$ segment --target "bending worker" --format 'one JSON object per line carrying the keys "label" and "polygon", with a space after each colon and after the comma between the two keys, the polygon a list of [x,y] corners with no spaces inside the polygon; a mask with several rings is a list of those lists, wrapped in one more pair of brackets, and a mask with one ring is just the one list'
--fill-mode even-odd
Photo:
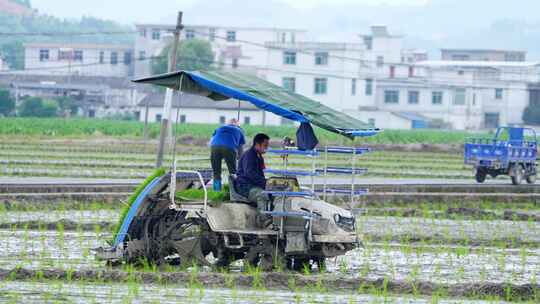
{"label": "bending worker", "polygon": [[[267,151],[269,144],[269,137],[265,134],[260,133],[255,136],[253,142],[253,146],[242,155],[239,162],[236,184],[236,188],[239,194],[245,197],[250,201],[257,204],[258,211],[266,211],[270,202],[270,199],[268,195],[263,193],[266,187],[266,179],[264,173],[265,165],[263,155]],[[271,217],[267,216],[259,215],[257,220],[260,227],[262,228],[271,223]]]}
{"label": "bending worker", "polygon": [[213,191],[221,191],[222,185],[221,175],[222,171],[222,160],[224,159],[230,174],[236,174],[236,170],[237,156],[242,153],[242,147],[245,143],[245,139],[242,130],[238,125],[238,121],[235,119],[231,119],[228,124],[220,127],[214,131],[210,144],[211,150],[211,164],[213,172]]}

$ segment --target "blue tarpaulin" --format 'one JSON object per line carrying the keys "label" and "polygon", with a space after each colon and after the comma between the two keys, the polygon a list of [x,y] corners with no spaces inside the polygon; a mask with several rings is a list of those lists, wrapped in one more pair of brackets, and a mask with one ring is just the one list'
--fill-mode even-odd
{"label": "blue tarpaulin", "polygon": [[306,97],[287,90],[255,76],[237,72],[213,71],[180,71],[134,80],[137,83],[148,83],[203,96],[218,101],[230,99],[242,100],[250,103],[262,110],[270,112],[290,120],[302,123],[310,123],[326,130],[352,138],[358,136],[368,136],[375,135],[380,129],[370,128],[367,124]]}

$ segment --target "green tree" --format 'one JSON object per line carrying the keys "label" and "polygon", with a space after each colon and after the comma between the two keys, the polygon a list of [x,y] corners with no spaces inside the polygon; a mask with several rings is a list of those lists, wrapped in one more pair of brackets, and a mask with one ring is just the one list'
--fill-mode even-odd
{"label": "green tree", "polygon": [[[177,51],[177,59],[176,70],[208,70],[214,61],[214,54],[211,45],[208,41],[196,39],[191,39],[187,40],[181,41]],[[163,49],[159,57],[154,59],[152,63],[152,70],[154,74],[166,73],[168,69],[169,55],[172,45],[170,44]]]}
{"label": "green tree", "polygon": [[540,125],[540,105],[529,105],[529,106],[525,108],[522,118],[525,123],[531,125]]}
{"label": "green tree", "polygon": [[29,97],[24,99],[19,107],[19,115],[25,117],[53,117],[57,116],[58,110],[58,105],[56,101],[52,100],[44,100],[40,97]]}
{"label": "green tree", "polygon": [[59,111],[62,115],[66,114],[70,115],[73,115],[77,113],[78,107],[75,101],[72,97],[67,96],[63,96],[55,99],[58,105]]}
{"label": "green tree", "polygon": [[15,108],[15,101],[10,94],[9,90],[1,89],[0,90],[0,116],[9,116],[14,112]]}

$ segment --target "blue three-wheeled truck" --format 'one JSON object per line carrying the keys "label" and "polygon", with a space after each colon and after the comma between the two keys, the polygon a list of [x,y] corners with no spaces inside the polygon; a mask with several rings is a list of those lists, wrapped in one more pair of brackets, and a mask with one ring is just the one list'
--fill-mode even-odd
{"label": "blue three-wheeled truck", "polygon": [[499,175],[510,175],[513,185],[519,185],[524,178],[529,184],[535,184],[537,173],[537,142],[535,130],[528,128],[499,127],[493,139],[485,139],[477,138],[469,140],[465,145],[464,154],[465,164],[474,166],[475,172],[475,178],[478,183],[483,183],[488,175],[494,178]]}

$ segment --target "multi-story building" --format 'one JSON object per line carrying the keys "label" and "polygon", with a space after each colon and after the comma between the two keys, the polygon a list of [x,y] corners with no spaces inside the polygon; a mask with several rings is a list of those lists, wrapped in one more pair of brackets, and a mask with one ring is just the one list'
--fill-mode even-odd
{"label": "multi-story building", "polygon": [[[396,71],[394,75],[387,75],[377,79],[376,97],[373,111],[359,111],[357,116],[383,127],[392,113],[408,113],[424,117],[424,122],[416,125],[421,126],[433,124],[453,129],[473,129],[492,128],[500,125],[523,124],[522,115],[525,107],[540,97],[537,93],[535,84],[540,83],[540,63],[520,62],[464,62],[442,61],[425,61]],[[414,68],[414,74],[410,74],[410,67]],[[386,117],[380,113],[387,113]]]}
{"label": "multi-story building", "polygon": [[361,39],[347,43],[295,42],[267,42],[268,62],[267,68],[260,71],[259,75],[276,84],[281,85],[290,90],[318,101],[335,109],[342,111],[356,109],[360,106],[372,106],[377,74],[389,65],[399,65],[401,58],[401,36],[390,35],[385,26],[373,26],[371,35],[360,35]]}
{"label": "multi-story building", "polygon": [[505,50],[483,49],[441,49],[441,60],[448,61],[494,61],[499,62],[503,61],[512,62],[524,62],[526,59],[526,52],[524,51]]}
{"label": "multi-story building", "polygon": [[[186,25],[181,33],[181,39],[203,39],[211,43],[215,58],[215,62],[229,68],[240,67],[246,69],[254,70],[266,64],[266,50],[263,43],[270,42],[286,42],[305,41],[306,30],[279,28],[239,27],[225,27],[205,25]],[[136,24],[138,34],[135,43],[135,54],[136,58],[135,71],[135,76],[146,76],[151,74],[151,58],[161,55],[163,50],[172,40],[171,32],[175,29],[175,25],[153,24]]]}
{"label": "multi-story building", "polygon": [[24,66],[26,71],[33,74],[97,76],[112,77],[127,77],[133,75],[133,47],[129,45],[97,44],[44,43],[28,43],[24,45],[25,49],[25,61]]}

